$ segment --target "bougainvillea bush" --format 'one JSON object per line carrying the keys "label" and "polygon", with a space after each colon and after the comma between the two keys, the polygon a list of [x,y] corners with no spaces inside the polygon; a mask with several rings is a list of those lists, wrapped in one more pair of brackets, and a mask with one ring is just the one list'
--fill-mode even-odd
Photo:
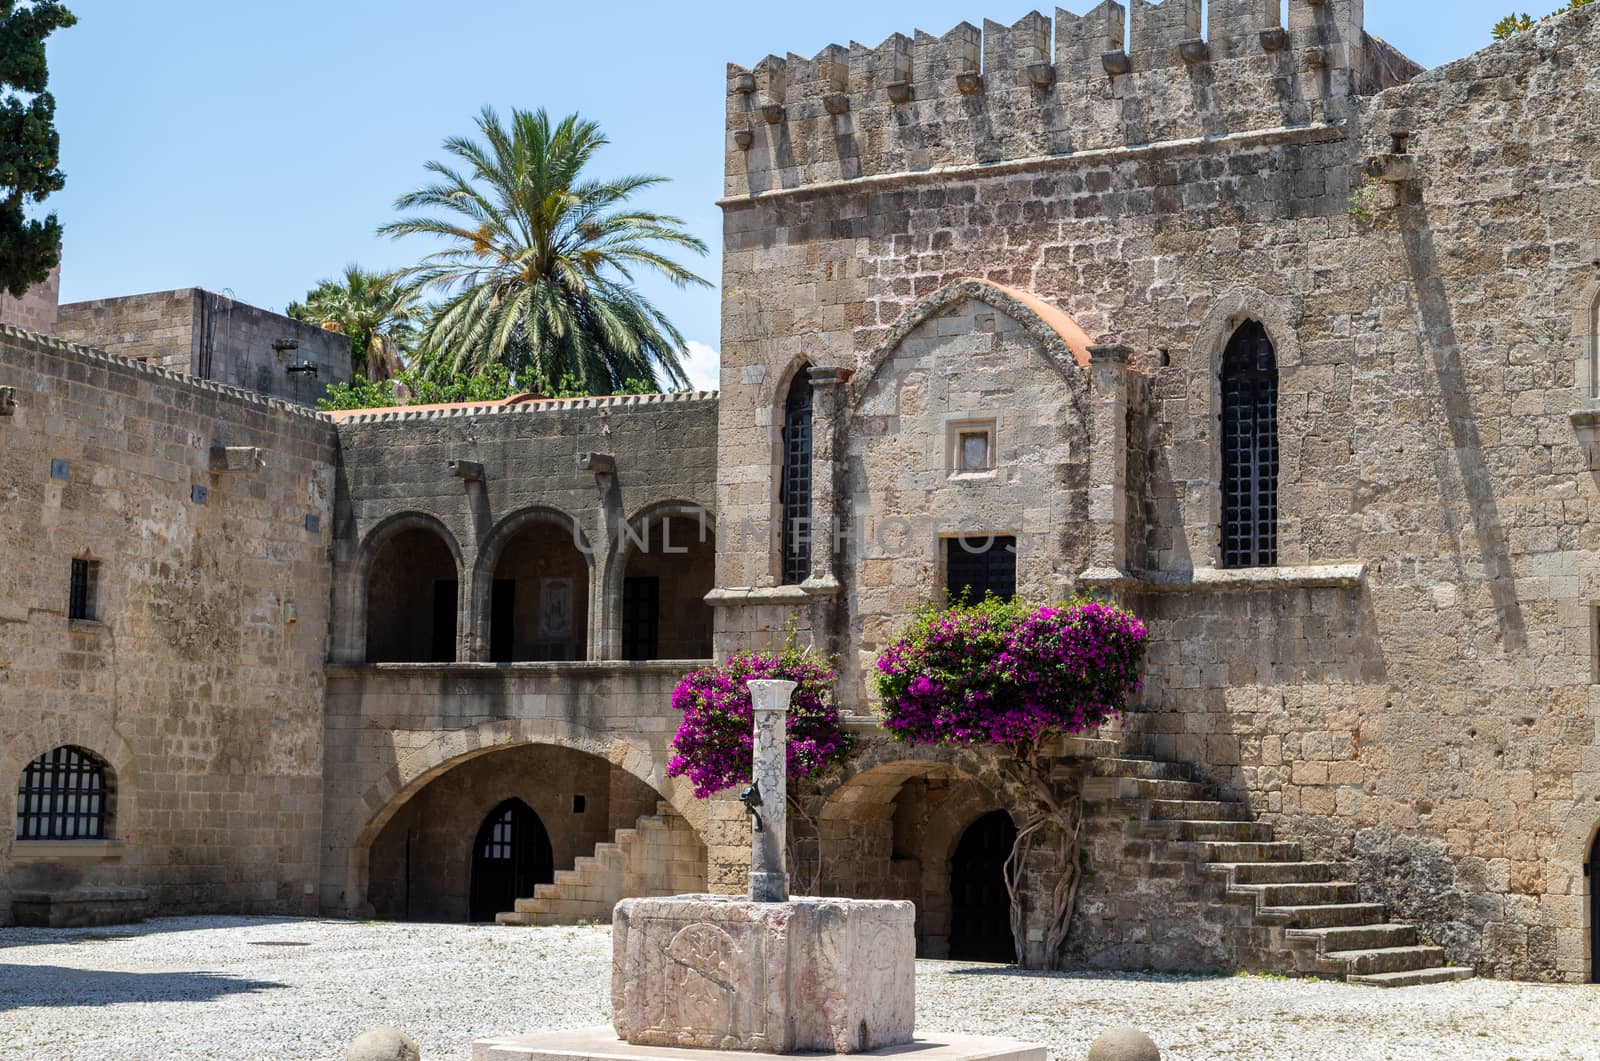
{"label": "bougainvillea bush", "polygon": [[831,695],[837,674],[822,661],[791,646],[771,652],[748,651],[685,676],[673,691],[672,704],[684,717],[673,740],[674,753],[667,766],[669,776],[687,778],[694,786],[695,795],[701,798],[750,781],[752,775],[753,707],[747,681],[765,679],[796,681],[788,716],[787,775],[792,782],[817,774],[847,755],[851,744]]}
{"label": "bougainvillea bush", "polygon": [[1115,718],[1139,686],[1139,671],[1148,637],[1144,624],[1131,613],[1103,602],[1079,599],[1064,605],[1046,606],[990,598],[981,602],[921,610],[901,636],[878,656],[875,683],[883,708],[885,729],[899,739],[918,744],[938,743],[1019,745],[1034,742],[1051,732],[1080,733]]}

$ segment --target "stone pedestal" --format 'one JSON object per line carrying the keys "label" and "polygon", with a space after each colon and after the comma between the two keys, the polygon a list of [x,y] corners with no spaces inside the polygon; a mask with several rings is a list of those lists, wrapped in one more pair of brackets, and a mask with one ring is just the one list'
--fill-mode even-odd
{"label": "stone pedestal", "polygon": [[914,1018],[914,908],[912,902],[803,898],[771,904],[721,896],[694,895],[623,900],[614,914],[612,1009],[616,1034],[628,1044],[773,1052],[816,1051],[842,1054],[883,1048],[911,1042]]}

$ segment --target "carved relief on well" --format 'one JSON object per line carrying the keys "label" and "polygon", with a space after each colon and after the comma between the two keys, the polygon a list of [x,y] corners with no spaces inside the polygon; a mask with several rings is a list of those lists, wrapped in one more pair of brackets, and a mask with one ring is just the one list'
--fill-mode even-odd
{"label": "carved relief on well", "polygon": [[743,982],[740,955],[732,938],[718,926],[703,922],[688,926],[677,933],[666,950],[671,1019],[670,1027],[695,1030],[711,1039],[739,1037],[736,984]]}

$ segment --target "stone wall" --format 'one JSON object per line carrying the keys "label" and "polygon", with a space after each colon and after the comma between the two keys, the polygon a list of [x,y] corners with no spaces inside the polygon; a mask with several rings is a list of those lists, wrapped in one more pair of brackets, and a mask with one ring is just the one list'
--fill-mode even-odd
{"label": "stone wall", "polygon": [[[349,381],[351,373],[349,340],[339,334],[202,289],[189,288],[172,291],[117,297],[61,305],[58,333],[67,340],[205,379],[218,381],[302,405],[312,406],[330,384]],[[290,366],[313,366],[316,372],[287,372]]]}
{"label": "stone wall", "polygon": [[[8,919],[13,891],[57,891],[77,885],[143,887],[159,912],[314,913],[322,784],[322,664],[327,648],[335,436],[331,426],[299,408],[54,341],[0,328],[0,386],[15,388],[15,407],[0,423],[0,744],[0,919]],[[64,744],[86,749],[110,766],[114,810],[108,842],[30,843],[14,839],[19,781],[27,762]],[[72,560],[98,565],[87,619],[68,618]]]}
{"label": "stone wall", "polygon": [[[1309,17],[1347,43],[1358,40],[1360,4],[1291,5],[1288,50],[1232,57],[1235,40],[1216,33],[1191,63],[1151,20],[1191,9],[1136,5],[1130,74],[1071,79],[1059,24],[1052,94],[1024,112],[1009,55],[1036,57],[1037,27],[991,27],[847,55],[730,71],[719,509],[724,521],[769,528],[724,542],[718,565],[719,635],[731,644],[793,616],[820,643],[860,649],[813,592],[777,585],[770,521],[776,499],[776,404],[797,362],[862,374],[963,277],[983,277],[1069,314],[1094,344],[1128,346],[1126,369],[1091,365],[1080,445],[1088,454],[1089,503],[1062,537],[1088,549],[1050,554],[1058,587],[1116,594],[1151,620],[1151,668],[1129,745],[1184,760],[1314,855],[1352,859],[1367,891],[1484,972],[1583,979],[1590,971],[1582,864],[1598,816],[1593,679],[1596,482],[1590,471],[1600,224],[1599,82],[1600,16],[1582,10],[1373,97],[1358,96],[1413,74],[1387,47],[1308,55]],[[1231,333],[1246,320],[1265,326],[1279,363],[1278,567],[1244,572],[1219,570],[1218,361]],[[901,462],[893,481],[876,476],[875,516],[929,524],[909,555],[878,581],[929,590],[928,549],[946,502],[905,484],[939,475],[944,455],[919,418],[881,424]],[[1004,416],[1015,399],[1003,387],[966,392],[972,415]],[[846,539],[831,559],[847,587],[870,555]],[[1367,158],[1394,152],[1393,132],[1409,133],[1408,154],[1372,167],[1397,181],[1367,181]],[[838,452],[867,444],[848,414],[839,415]],[[1033,474],[1027,450],[1014,456],[1017,475]]]}
{"label": "stone wall", "polygon": [[58,267],[52,270],[46,280],[29,288],[21,298],[15,298],[7,292],[0,291],[0,324],[5,324],[22,330],[44,335],[55,335],[57,324],[60,271]]}

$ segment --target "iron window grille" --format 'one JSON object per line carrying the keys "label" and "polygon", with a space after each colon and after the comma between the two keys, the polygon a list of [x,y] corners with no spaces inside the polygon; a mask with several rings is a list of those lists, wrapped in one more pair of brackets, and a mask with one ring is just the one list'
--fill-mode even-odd
{"label": "iron window grille", "polygon": [[989,595],[1008,600],[1016,594],[1016,538],[1007,536],[968,536],[948,539],[946,549],[947,589],[952,600],[966,599],[971,602],[979,602]]}
{"label": "iron window grille", "polygon": [[99,562],[75,557],[71,562],[68,618],[75,620],[95,620],[95,600],[98,578]]}
{"label": "iron window grille", "polygon": [[782,573],[782,584],[800,584],[810,575],[812,540],[811,514],[812,502],[812,438],[813,416],[812,387],[808,376],[803,369],[791,386],[786,401],[782,435],[783,457],[780,489]]}
{"label": "iron window grille", "polygon": [[108,788],[104,763],[89,753],[74,747],[63,745],[30,762],[24,770],[18,792],[16,837],[20,840],[98,840],[106,837]]}
{"label": "iron window grille", "polygon": [[1236,330],[1225,351],[1221,376],[1222,406],[1222,566],[1229,568],[1273,566],[1277,563],[1277,491],[1279,460],[1277,425],[1278,374],[1274,349],[1263,325],[1250,321]]}
{"label": "iron window grille", "polygon": [[498,819],[494,822],[486,839],[483,854],[483,859],[503,861],[512,859],[514,852],[514,822],[515,808],[508,805]]}

